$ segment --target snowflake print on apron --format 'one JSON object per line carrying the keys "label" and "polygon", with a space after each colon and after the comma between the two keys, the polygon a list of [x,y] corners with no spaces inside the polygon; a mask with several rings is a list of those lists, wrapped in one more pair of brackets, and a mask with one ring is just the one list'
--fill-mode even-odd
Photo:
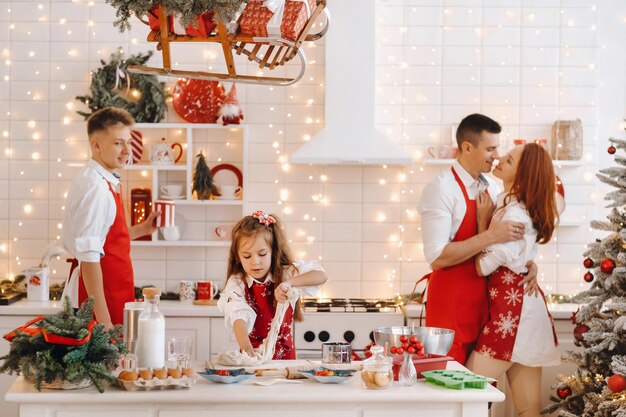
{"label": "snowflake print on apron", "polygon": [[524,278],[521,274],[516,274],[505,267],[500,267],[488,277],[489,315],[489,320],[480,335],[475,349],[478,353],[486,355],[496,359],[510,361],[512,356],[520,320],[524,295],[523,288],[516,285]]}

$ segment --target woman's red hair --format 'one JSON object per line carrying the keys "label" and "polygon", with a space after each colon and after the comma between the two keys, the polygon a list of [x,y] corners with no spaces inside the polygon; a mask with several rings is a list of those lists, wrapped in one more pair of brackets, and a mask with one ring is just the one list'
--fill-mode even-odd
{"label": "woman's red hair", "polygon": [[505,199],[505,203],[509,196],[515,196],[517,200],[525,205],[535,229],[538,233],[536,242],[544,244],[549,242],[555,229],[558,216],[555,197],[556,189],[556,178],[551,158],[546,149],[536,143],[530,143],[525,145],[518,165],[517,170],[511,190]]}

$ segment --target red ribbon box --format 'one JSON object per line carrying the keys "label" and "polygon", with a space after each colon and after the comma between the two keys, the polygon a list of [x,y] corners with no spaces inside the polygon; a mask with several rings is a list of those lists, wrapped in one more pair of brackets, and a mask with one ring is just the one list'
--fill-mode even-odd
{"label": "red ribbon box", "polygon": [[[167,16],[169,32],[174,34],[185,35],[196,37],[208,37],[215,29],[217,25],[214,20],[214,12],[205,12],[197,16],[196,28],[193,23],[189,24],[183,31],[179,19],[171,15]],[[159,16],[158,5],[149,10],[148,14],[149,25],[152,30],[160,31]]]}
{"label": "red ribbon box", "polygon": [[[268,32],[267,25],[274,13],[264,6],[264,0],[252,0],[247,3],[239,21],[240,30],[242,35],[264,37],[268,37]],[[306,5],[301,1],[286,0],[284,14],[280,26],[281,36],[286,39],[295,41],[303,30],[309,18]],[[316,5],[316,0],[306,0],[308,4],[311,14]]]}

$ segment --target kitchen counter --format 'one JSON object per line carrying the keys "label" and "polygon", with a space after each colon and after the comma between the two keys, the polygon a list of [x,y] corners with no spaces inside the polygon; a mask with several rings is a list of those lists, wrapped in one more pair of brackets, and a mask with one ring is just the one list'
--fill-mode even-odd
{"label": "kitchen counter", "polygon": [[[5,401],[18,403],[21,417],[32,417],[45,415],[74,416],[90,414],[123,417],[153,416],[166,417],[202,417],[222,416],[226,411],[230,417],[268,416],[271,412],[273,417],[286,417],[296,415],[300,417],[352,417],[356,415],[371,417],[387,417],[391,410],[418,415],[438,416],[488,417],[488,402],[502,402],[505,395],[489,384],[483,389],[449,390],[420,380],[415,386],[407,387],[395,385],[388,389],[378,390],[366,390],[361,387],[360,374],[343,384],[321,384],[311,380],[303,380],[302,384],[276,384],[269,386],[258,386],[250,380],[237,384],[216,384],[200,378],[195,386],[190,389],[127,392],[113,386],[101,395],[93,388],[69,391],[36,391],[33,386],[20,377],[12,385],[5,397]],[[273,361],[263,366],[269,368],[295,364],[299,361]],[[466,369],[456,362],[448,362],[448,369]]]}
{"label": "kitchen counter", "polygon": [[[7,306],[0,306],[0,316],[4,315],[19,316],[32,316],[54,314],[61,310],[62,306],[62,301],[28,301],[24,299]],[[160,303],[160,309],[163,314],[168,317],[223,317],[216,306],[209,306],[189,304],[174,300],[162,300]]]}
{"label": "kitchen counter", "polygon": [[[579,307],[579,304],[567,303],[562,303],[558,304],[554,303],[547,304],[549,312],[552,314],[554,320],[567,320],[571,319],[572,313],[576,311]],[[409,304],[404,307],[406,311],[407,318],[419,318],[424,306],[423,304]]]}

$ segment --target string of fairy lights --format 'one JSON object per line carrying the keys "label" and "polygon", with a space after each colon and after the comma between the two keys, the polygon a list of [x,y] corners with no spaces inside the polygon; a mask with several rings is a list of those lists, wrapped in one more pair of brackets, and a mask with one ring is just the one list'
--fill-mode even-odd
{"label": "string of fairy lights", "polygon": [[[441,38],[437,43],[412,44],[422,8],[410,4],[402,5],[402,24],[387,19],[390,5],[379,3],[377,18],[377,46],[380,57],[377,64],[377,103],[384,118],[380,126],[387,135],[411,151],[415,164],[405,168],[385,167],[355,167],[349,169],[360,170],[362,208],[366,181],[374,182],[386,196],[379,210],[363,210],[362,224],[392,224],[391,230],[376,261],[387,265],[384,277],[389,296],[409,292],[417,276],[412,275],[424,264],[421,242],[415,237],[419,227],[419,215],[414,207],[422,187],[441,167],[430,165],[425,149],[430,145],[447,141],[450,128],[441,122],[445,113],[444,90],[447,86],[443,79],[445,39],[461,32],[471,34],[478,44],[473,52],[478,58],[469,60],[465,67],[475,69],[484,76],[481,58],[489,54],[484,40],[493,30],[511,27],[527,30],[529,36],[539,38],[549,31],[545,21],[548,8],[500,7],[500,22],[495,25],[482,19],[476,27],[462,25],[463,15],[485,15],[486,7],[454,7],[438,6],[442,21],[428,23],[425,28],[437,32]],[[288,148],[296,142],[306,143],[322,126],[324,121],[317,112],[324,105],[320,101],[324,91],[323,66],[315,59],[323,50],[322,43],[308,42],[304,47],[310,54],[307,73],[301,83],[283,89],[283,99],[280,105],[266,104],[270,113],[284,111],[283,123],[268,123],[265,127],[274,139],[267,143],[280,170],[273,180],[276,204],[287,226],[297,257],[324,260],[321,250],[324,244],[324,211],[334,204],[328,185],[339,182],[332,169],[311,167],[308,175],[301,179],[302,167],[295,171],[290,164]],[[9,32],[9,47],[2,49],[3,67],[1,82],[6,86],[4,101],[17,100],[12,72],[15,63],[32,64],[28,69],[37,81],[25,97],[36,102],[46,101],[38,86],[47,82],[48,101],[57,94],[66,97],[72,83],[53,81],[55,75],[67,71],[62,62],[92,61],[92,53],[105,60],[118,45],[97,42],[96,28],[101,31],[105,26],[95,21],[95,1],[73,0],[66,10],[70,15],[72,8],[88,8],[88,21],[79,23],[88,27],[88,57],[81,56],[84,50],[72,29],[76,23],[69,15],[51,20],[52,1],[31,4],[32,21],[13,16],[16,6],[23,15],[25,7],[14,2],[4,6]],[[60,212],[41,213],[36,199],[13,199],[12,188],[18,186],[14,181],[29,177],[28,169],[38,169],[26,164],[22,169],[9,171],[9,207],[20,205],[18,210],[8,209],[8,226],[0,236],[0,258],[5,266],[0,274],[12,277],[34,260],[17,252],[23,224],[34,219],[46,219],[55,223],[51,240],[61,240],[63,205]],[[82,135],[83,121],[76,116],[77,104],[67,97],[60,112],[52,112],[48,123],[49,137],[56,123],[69,128],[63,138],[53,145],[66,147],[57,158],[50,157],[48,178],[40,186],[51,185],[59,180],[70,182],[63,174],[81,166],[88,157],[87,145]],[[23,150],[24,143],[36,144],[45,139],[52,141],[44,132],[46,121],[26,118],[23,114],[15,121],[9,112],[3,116],[6,128],[0,133],[0,142],[7,162],[13,166],[22,161],[41,161],[43,155],[36,148],[26,156]],[[21,42],[12,42],[12,33],[18,33],[25,39],[40,28],[40,23],[66,32],[67,39],[59,41],[56,49],[66,47],[46,72],[41,70],[42,62],[36,49],[21,52]],[[503,145],[511,144],[514,137],[535,131],[542,137],[549,126],[523,125],[521,111],[511,120],[510,111],[523,107],[519,97],[502,97],[497,106],[502,112],[493,116],[504,123]],[[582,178],[577,185],[592,186],[595,182],[595,174],[597,134],[585,136],[585,150],[581,164],[573,168],[556,164],[557,174],[570,178],[582,171]],[[556,65],[559,72],[556,87],[537,78],[536,91],[556,89],[559,103],[549,108],[531,103],[524,104],[529,110],[529,120],[540,119],[542,112],[556,110],[558,117],[567,116],[564,107],[563,61]],[[593,33],[598,30],[596,23],[580,25],[569,13],[572,9],[563,7],[558,12],[560,39],[564,28],[575,28]],[[208,70],[219,69],[224,65],[220,48],[206,45],[200,56]],[[574,276],[581,282],[582,268],[558,260],[542,259],[540,254],[539,262],[555,263],[558,276]],[[579,205],[574,213],[575,220],[587,223],[586,209],[601,202],[601,194],[593,190],[589,195],[589,205]],[[478,87],[479,94],[470,101],[480,107],[484,98],[479,87],[489,85],[473,71],[462,83]],[[303,202],[294,197],[302,192],[296,188],[303,182],[318,185],[309,202]],[[129,35],[127,48],[152,50],[154,45]],[[560,43],[555,47],[564,60],[577,53],[574,45]],[[422,78],[415,72],[421,68],[439,69],[439,76]],[[576,69],[595,73],[598,69],[596,61],[591,60],[584,66]],[[548,293],[558,289],[554,286],[555,278],[542,276]],[[515,49],[521,61],[521,35],[518,44],[502,44],[501,49]],[[590,3],[589,7],[574,10],[597,15],[598,6]],[[496,66],[506,68],[520,63],[503,60]],[[399,110],[400,115],[395,123],[388,123],[389,115]],[[503,82],[519,89],[520,81],[512,79]],[[400,217],[386,207],[400,207]],[[65,271],[55,271],[51,275],[62,279]],[[253,87],[266,89],[273,96],[277,87]],[[149,179],[150,171],[140,171],[141,178]],[[251,142],[256,144],[254,129],[250,129]],[[597,108],[597,102],[591,101],[585,107]],[[311,203],[321,209],[315,211],[308,209]],[[439,106],[438,112],[429,112],[431,106]],[[333,296],[331,285],[324,296]],[[411,110],[417,110],[417,115],[407,117]],[[555,235],[556,255],[560,244]],[[180,65],[173,52],[174,66]],[[36,194],[37,186],[30,193]]]}

